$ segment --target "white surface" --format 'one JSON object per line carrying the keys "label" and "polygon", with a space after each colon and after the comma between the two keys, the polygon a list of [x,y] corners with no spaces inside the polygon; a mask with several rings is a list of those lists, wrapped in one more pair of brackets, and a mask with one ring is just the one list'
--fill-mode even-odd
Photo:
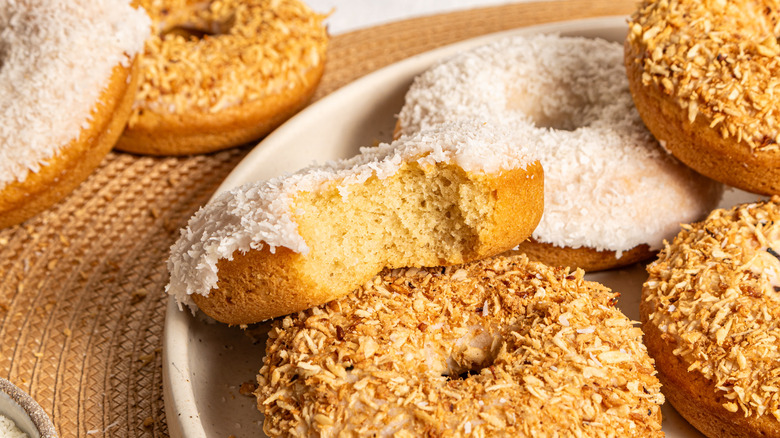
{"label": "white surface", "polygon": [[[239,329],[213,323],[179,310],[171,300],[167,310],[163,346],[163,371],[166,414],[171,436],[193,438],[262,436],[262,415],[257,411],[255,398],[240,395],[237,390],[242,383],[254,380],[264,354],[264,338],[255,344]],[[223,183],[219,190],[226,190],[248,181],[268,178],[303,167],[311,162],[350,157],[357,152],[358,147],[390,139],[395,121],[395,114],[402,105],[405,92],[414,77],[442,56],[472,47],[496,36],[486,36],[413,57],[370,74],[315,103],[273,132],[241,162]],[[621,40],[625,34],[625,20],[622,16],[546,25],[507,32],[498,35],[548,32]],[[590,279],[600,281],[622,294],[618,305],[632,320],[637,320],[641,286],[646,277],[644,267],[637,265],[625,269],[589,275]],[[668,404],[663,407],[664,430],[669,438],[700,437]],[[736,202],[756,197],[733,191],[728,193],[722,205],[731,205]]]}
{"label": "white surface", "polygon": [[[502,1],[498,0],[304,0],[315,11],[319,13],[330,13],[327,22],[330,34],[334,35],[403,19],[453,11],[532,1],[528,0]],[[565,14],[561,19],[566,19]]]}

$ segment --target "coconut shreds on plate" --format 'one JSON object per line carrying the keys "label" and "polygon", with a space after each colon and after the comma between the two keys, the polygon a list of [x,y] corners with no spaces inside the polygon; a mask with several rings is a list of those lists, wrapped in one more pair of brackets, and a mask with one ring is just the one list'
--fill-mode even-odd
{"label": "coconut shreds on plate", "polygon": [[4,415],[0,414],[0,437],[5,438],[29,438],[27,434],[20,430],[14,421]]}

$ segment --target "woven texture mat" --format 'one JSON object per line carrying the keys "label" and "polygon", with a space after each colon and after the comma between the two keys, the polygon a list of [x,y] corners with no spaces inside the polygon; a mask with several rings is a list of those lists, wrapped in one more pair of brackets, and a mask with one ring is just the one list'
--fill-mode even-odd
{"label": "woven texture mat", "polygon": [[[0,374],[31,394],[51,416],[61,437],[126,436],[168,436],[162,390],[161,347],[166,301],[163,290],[168,278],[165,263],[171,244],[194,211],[206,202],[224,178],[251,148],[246,147],[209,155],[180,158],[152,158],[112,152],[92,176],[64,201],[20,226],[0,231]],[[367,73],[401,59],[446,44],[487,33],[551,21],[630,13],[634,2],[622,0],[570,0],[558,2],[527,3],[425,17],[332,37],[326,72],[315,100]]]}

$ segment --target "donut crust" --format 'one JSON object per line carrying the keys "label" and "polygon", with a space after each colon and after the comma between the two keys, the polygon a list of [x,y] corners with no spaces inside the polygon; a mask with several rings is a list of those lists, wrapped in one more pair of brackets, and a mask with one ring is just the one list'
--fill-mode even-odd
{"label": "donut crust", "polygon": [[[301,254],[280,246],[273,253],[267,248],[234,253],[232,260],[222,259],[217,263],[219,278],[216,289],[212,289],[207,296],[193,293],[192,298],[202,311],[216,320],[233,325],[252,323],[295,312],[330,301],[346,294],[373,277],[383,268],[450,265],[481,259],[507,251],[529,236],[540,220],[543,206],[543,170],[537,161],[527,167],[493,174],[466,177],[477,190],[493,199],[492,211],[482,212],[480,231],[461,244],[462,248],[444,255],[420,249],[411,254],[388,250],[387,243],[367,240],[355,246],[353,255],[330,256],[334,246],[341,245],[327,236],[322,236],[320,230],[328,227],[327,218],[296,216],[299,232],[310,248],[309,254]],[[355,226],[365,227],[366,232],[385,226],[369,223]],[[437,224],[445,230],[463,225],[454,220],[452,224]],[[345,210],[334,214],[340,220],[350,222]],[[397,238],[410,238],[397,230]],[[393,193],[392,196],[403,197],[405,193]],[[365,207],[357,207],[346,204],[348,209]],[[430,229],[421,232],[433,234]]]}
{"label": "donut crust", "polygon": [[88,127],[82,130],[77,138],[64,147],[37,172],[29,174],[25,180],[11,183],[0,190],[0,229],[21,223],[51,206],[69,194],[97,168],[119,138],[130,115],[135,93],[138,85],[138,56],[127,68],[119,64],[113,68],[111,78],[92,111]]}
{"label": "donut crust", "polygon": [[650,250],[647,244],[639,245],[627,251],[623,251],[620,257],[616,257],[616,252],[611,250],[598,250],[588,247],[573,248],[569,247],[562,247],[530,238],[516,247],[508,254],[524,253],[532,260],[538,261],[551,266],[567,266],[573,269],[579,268],[587,272],[592,272],[619,268],[652,258],[658,252]]}

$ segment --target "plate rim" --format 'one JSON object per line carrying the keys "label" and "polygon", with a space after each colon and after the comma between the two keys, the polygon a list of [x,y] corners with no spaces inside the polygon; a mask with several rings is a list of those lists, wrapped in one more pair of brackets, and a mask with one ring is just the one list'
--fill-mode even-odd
{"label": "plate rim", "polygon": [[[627,30],[627,15],[609,15],[598,17],[550,22],[495,32],[456,42],[411,56],[383,67],[365,75],[345,85],[310,105],[280,126],[256,145],[227,176],[216,190],[213,196],[247,181],[245,175],[259,163],[266,161],[266,156],[270,155],[295,135],[297,125],[304,124],[311,118],[317,118],[316,114],[327,113],[330,107],[374,82],[382,82],[383,78],[420,72],[437,60],[460,51],[506,36],[535,34],[596,31],[623,27]],[[168,297],[163,331],[162,354],[163,400],[170,437],[208,438],[199,413],[192,383],[192,371],[189,365],[189,344],[187,336],[189,324],[193,319],[186,309],[180,310],[173,297]]]}

